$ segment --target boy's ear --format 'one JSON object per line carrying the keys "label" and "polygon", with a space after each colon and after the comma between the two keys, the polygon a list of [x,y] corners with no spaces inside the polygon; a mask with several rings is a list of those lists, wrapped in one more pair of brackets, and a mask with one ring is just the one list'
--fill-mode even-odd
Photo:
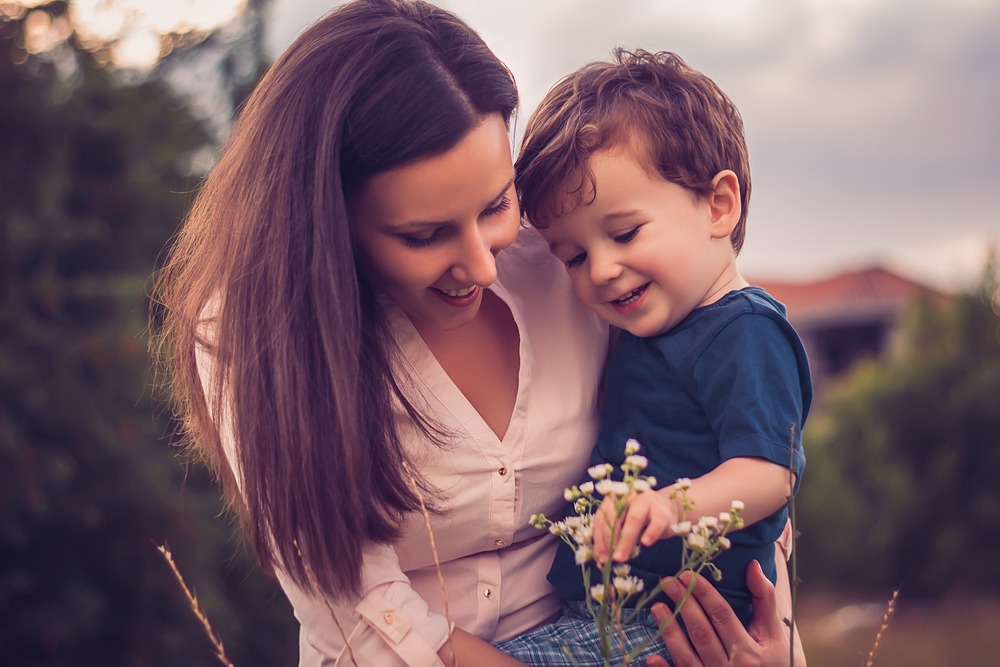
{"label": "boy's ear", "polygon": [[710,212],[710,224],[713,238],[728,238],[737,224],[741,215],[740,187],[736,174],[730,170],[722,170],[712,180],[713,191],[707,196]]}

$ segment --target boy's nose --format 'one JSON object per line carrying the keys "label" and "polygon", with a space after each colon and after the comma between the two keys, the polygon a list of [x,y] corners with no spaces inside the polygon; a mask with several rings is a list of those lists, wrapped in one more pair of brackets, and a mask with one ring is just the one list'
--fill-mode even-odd
{"label": "boy's nose", "polygon": [[601,285],[609,283],[622,275],[622,267],[611,257],[599,256],[589,255],[590,280],[596,285]]}

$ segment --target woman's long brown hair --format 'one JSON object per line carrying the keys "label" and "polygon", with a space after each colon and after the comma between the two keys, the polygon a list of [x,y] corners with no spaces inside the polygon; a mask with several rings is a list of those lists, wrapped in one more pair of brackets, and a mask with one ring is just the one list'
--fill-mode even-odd
{"label": "woman's long brown hair", "polygon": [[[433,436],[433,415],[423,416],[398,388],[392,372],[395,343],[373,289],[356,265],[345,199],[375,173],[453,148],[487,113],[500,112],[508,121],[518,101],[511,73],[468,26],[449,13],[417,0],[358,0],[327,14],[297,39],[265,75],[246,104],[216,165],[206,178],[158,276],[153,296],[160,312],[155,347],[188,442],[208,461],[243,519],[248,537],[264,568],[282,567],[298,585],[333,595],[359,592],[362,549],[366,541],[389,542],[398,537],[402,516],[419,506],[402,464],[408,458],[397,429],[397,419],[411,419]],[[211,362],[213,382],[203,389],[195,357],[199,346]],[[231,436],[235,460],[228,461],[222,442]]]}

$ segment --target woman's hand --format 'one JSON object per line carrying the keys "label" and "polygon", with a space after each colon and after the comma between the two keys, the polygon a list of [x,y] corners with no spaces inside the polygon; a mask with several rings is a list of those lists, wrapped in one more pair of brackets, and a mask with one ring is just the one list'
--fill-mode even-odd
{"label": "woman's hand", "polygon": [[[692,593],[680,610],[688,634],[676,623],[669,624],[662,635],[675,667],[715,667],[725,665],[744,667],[788,667],[791,637],[789,629],[779,614],[775,590],[762,571],[759,564],[754,560],[747,568],[746,581],[753,598],[753,615],[749,628],[744,628],[727,602],[709,582],[701,576],[697,576]],[[670,578],[664,580],[664,592],[675,602],[681,598],[693,575],[685,572],[678,581]],[[653,616],[660,622],[670,616],[670,611],[663,603],[652,607]],[[795,667],[806,667],[805,657],[796,636]],[[659,657],[650,657],[647,662],[648,667],[668,667],[667,661]]]}

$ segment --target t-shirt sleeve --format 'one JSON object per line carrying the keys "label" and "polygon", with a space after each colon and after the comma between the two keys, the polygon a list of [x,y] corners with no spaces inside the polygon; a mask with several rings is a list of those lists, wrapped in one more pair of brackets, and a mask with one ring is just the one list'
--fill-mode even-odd
{"label": "t-shirt sleeve", "polygon": [[802,358],[795,348],[800,344],[790,328],[763,314],[747,313],[735,318],[719,330],[694,363],[694,388],[717,437],[722,460],[738,457],[760,457],[785,467],[791,465],[797,476],[797,487],[805,462],[801,441],[806,399],[803,395],[803,382],[808,383],[808,370],[801,368]]}

